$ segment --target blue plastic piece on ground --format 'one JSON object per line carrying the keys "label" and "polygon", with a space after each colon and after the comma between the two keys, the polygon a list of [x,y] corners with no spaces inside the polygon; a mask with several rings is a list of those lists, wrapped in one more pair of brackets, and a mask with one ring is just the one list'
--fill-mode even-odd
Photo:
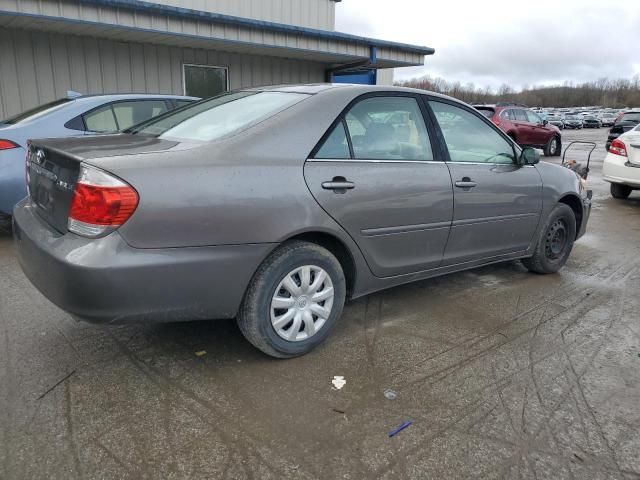
{"label": "blue plastic piece on ground", "polygon": [[389,431],[388,437],[392,437],[396,435],[406,428],[410,426],[414,422],[409,421],[405,421],[401,425],[390,432]]}

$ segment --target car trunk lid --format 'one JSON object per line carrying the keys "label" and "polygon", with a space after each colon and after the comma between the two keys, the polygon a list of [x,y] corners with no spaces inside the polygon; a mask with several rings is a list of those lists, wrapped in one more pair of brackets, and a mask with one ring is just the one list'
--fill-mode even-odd
{"label": "car trunk lid", "polygon": [[26,178],[31,203],[40,217],[52,227],[61,233],[67,231],[68,214],[73,196],[73,191],[79,175],[81,159],[69,155],[47,147],[30,143],[27,155],[26,171]]}
{"label": "car trunk lid", "polygon": [[624,138],[627,148],[627,152],[629,163],[634,164],[632,165],[640,166],[640,132],[635,132],[626,134]]}
{"label": "car trunk lid", "polygon": [[82,161],[90,164],[101,163],[97,160],[111,157],[163,152],[177,146],[180,142],[159,139],[155,137],[136,135],[124,135],[120,134],[89,137],[77,137],[39,140],[30,142],[27,154],[27,183],[31,202],[40,217],[61,234],[67,231],[69,212]]}

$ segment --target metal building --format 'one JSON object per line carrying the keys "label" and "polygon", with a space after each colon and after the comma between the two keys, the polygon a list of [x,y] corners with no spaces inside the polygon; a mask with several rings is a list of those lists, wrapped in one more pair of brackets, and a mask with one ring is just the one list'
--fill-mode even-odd
{"label": "metal building", "polygon": [[434,49],[340,33],[334,30],[336,0],[168,0],[153,2],[129,0],[0,0],[0,119],[63,96],[69,90],[85,93],[145,92],[209,96],[228,89],[271,84],[332,81],[377,83],[383,77],[389,82],[390,74],[378,75],[377,70],[424,64],[424,55],[434,54]]}

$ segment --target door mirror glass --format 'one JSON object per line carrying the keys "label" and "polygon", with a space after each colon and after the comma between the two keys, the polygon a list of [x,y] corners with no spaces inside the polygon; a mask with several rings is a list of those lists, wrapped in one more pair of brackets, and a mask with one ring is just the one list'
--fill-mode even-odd
{"label": "door mirror glass", "polygon": [[534,165],[540,162],[540,155],[538,151],[533,148],[527,147],[523,149],[521,156],[521,165]]}

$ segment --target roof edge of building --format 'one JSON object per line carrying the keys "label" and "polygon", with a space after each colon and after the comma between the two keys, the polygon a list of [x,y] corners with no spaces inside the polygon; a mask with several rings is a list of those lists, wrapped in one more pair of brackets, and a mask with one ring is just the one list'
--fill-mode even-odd
{"label": "roof edge of building", "polygon": [[[301,35],[330,40],[366,44],[373,47],[390,48],[423,55],[431,55],[436,52],[433,48],[371,38],[339,32],[316,29],[312,28],[233,16],[173,6],[154,3],[142,0],[83,0],[83,3],[87,3],[105,7],[122,8],[136,10],[152,11],[160,14],[171,15],[178,17],[203,20],[232,25],[265,29],[280,33]],[[338,2],[342,0],[333,0]]]}

